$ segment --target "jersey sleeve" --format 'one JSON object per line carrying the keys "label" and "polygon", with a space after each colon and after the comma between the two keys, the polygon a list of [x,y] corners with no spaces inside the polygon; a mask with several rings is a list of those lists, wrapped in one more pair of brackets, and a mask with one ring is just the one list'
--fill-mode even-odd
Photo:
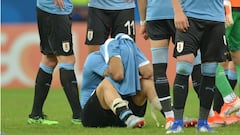
{"label": "jersey sleeve", "polygon": [[84,65],[84,69],[89,70],[91,70],[97,74],[101,76],[104,76],[104,73],[107,68],[108,68],[108,64],[104,62],[104,58],[101,56],[99,52],[94,53],[96,52],[89,54],[89,56],[88,56]]}

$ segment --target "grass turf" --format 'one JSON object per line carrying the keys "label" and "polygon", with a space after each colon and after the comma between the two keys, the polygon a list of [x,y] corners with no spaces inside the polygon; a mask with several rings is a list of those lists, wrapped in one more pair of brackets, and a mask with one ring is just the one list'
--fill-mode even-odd
{"label": "grass turf", "polygon": [[[28,115],[31,110],[34,92],[33,89],[11,89],[1,88],[1,135],[126,135],[130,135],[134,134],[141,135],[156,135],[165,134],[166,130],[162,127],[157,127],[153,119],[152,119],[148,107],[145,117],[147,123],[143,128],[139,129],[117,128],[85,128],[81,125],[71,125],[71,110],[63,91],[55,89],[49,91],[49,94],[43,108],[44,111],[48,116],[50,120],[55,120],[59,121],[59,125],[48,126],[46,125],[28,125],[27,122]],[[199,103],[196,95],[194,90],[189,90],[189,93],[185,109],[185,116],[192,118],[198,118],[198,113]],[[223,127],[213,128],[218,132],[214,134],[221,135],[235,135],[239,134],[240,130],[240,123]],[[195,128],[185,128],[182,134],[186,135],[201,134],[208,135],[213,133],[198,133]],[[160,113],[156,111],[156,113],[162,126],[165,122],[164,119]]]}

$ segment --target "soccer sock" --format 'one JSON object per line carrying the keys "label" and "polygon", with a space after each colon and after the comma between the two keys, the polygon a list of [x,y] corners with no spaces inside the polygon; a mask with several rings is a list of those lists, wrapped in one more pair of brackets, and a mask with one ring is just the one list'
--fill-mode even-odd
{"label": "soccer sock", "polygon": [[164,113],[166,118],[172,117],[173,119],[174,117],[174,113],[172,109],[171,111],[165,112]]}
{"label": "soccer sock", "polygon": [[167,69],[168,55],[168,47],[159,47],[157,48],[151,48],[153,65],[154,77],[154,82],[156,90],[156,92],[161,103],[162,107],[161,113],[165,116],[165,113],[163,112],[167,112],[172,111],[171,100],[171,98],[169,88],[169,82],[166,73]]}
{"label": "soccer sock", "polygon": [[48,94],[52,79],[52,74],[47,73],[41,68],[39,68],[39,71],[38,71],[35,83],[35,89],[34,100],[31,114],[28,116],[32,118],[36,116],[42,116],[42,111],[43,105],[45,101]]}
{"label": "soccer sock", "polygon": [[237,80],[234,80],[228,79],[229,82],[233,90],[234,90],[237,84]]}
{"label": "soccer sock", "polygon": [[175,119],[182,120],[183,118],[184,109],[186,101],[186,100],[188,93],[188,82],[189,76],[177,74],[176,75],[173,88],[173,97],[174,101],[173,99],[174,115]]}
{"label": "soccer sock", "polygon": [[158,96],[162,106],[162,111],[164,112],[172,110],[171,104],[171,100],[169,88],[169,84],[168,79],[166,75],[166,73],[167,63],[161,63],[159,64],[153,64],[154,72],[154,85],[155,83],[156,92]]}
{"label": "soccer sock", "polygon": [[116,109],[116,114],[120,119],[121,120],[125,122],[129,117],[130,116],[134,113],[133,112],[125,106],[121,107]]}
{"label": "soccer sock", "polygon": [[154,82],[157,94],[159,98],[169,97],[170,96],[169,85],[168,79],[166,75],[166,73],[167,63],[160,63],[158,64],[153,64],[154,74]]}
{"label": "soccer sock", "polygon": [[223,67],[222,68],[221,64],[218,64],[217,68],[216,77],[216,85],[222,95],[222,97],[224,97],[232,93],[233,91],[226,77]]}
{"label": "soccer sock", "polygon": [[61,83],[63,87],[65,93],[70,104],[73,114],[72,118],[75,119],[79,119],[81,114],[82,109],[81,109],[80,105],[79,96],[78,86],[74,71],[75,70],[67,70],[63,68],[60,68],[60,77]]}
{"label": "soccer sock", "polygon": [[215,92],[215,77],[206,76],[202,76],[200,88],[199,94],[200,104],[199,119],[205,119],[205,121],[208,117],[209,113],[212,103]]}
{"label": "soccer sock", "polygon": [[224,104],[223,98],[221,94],[217,88],[215,91],[213,106],[213,110],[219,113],[220,113],[222,105]]}
{"label": "soccer sock", "polygon": [[209,117],[215,116],[214,115],[214,111],[212,107],[211,108],[209,112]]}
{"label": "soccer sock", "polygon": [[199,98],[199,90],[201,78],[201,64],[197,64],[199,65],[194,65],[192,75],[191,73],[193,87],[195,91]]}
{"label": "soccer sock", "polygon": [[233,91],[232,93],[224,97],[223,98],[224,102],[229,103],[233,101],[236,97],[235,93]]}
{"label": "soccer sock", "polygon": [[171,101],[170,97],[167,99],[165,99],[161,101],[161,98],[160,101],[162,106],[162,110],[164,114],[165,119],[166,118],[170,117],[174,117],[173,113],[171,116],[169,112],[172,112],[173,110],[171,105]]}
{"label": "soccer sock", "polygon": [[237,72],[236,71],[228,70],[227,76],[228,78],[228,80],[233,90],[235,89],[237,82]]}
{"label": "soccer sock", "polygon": [[118,98],[114,99],[114,100],[112,104],[111,109],[114,113],[115,115],[119,117],[119,119],[125,122],[129,117],[129,116],[133,115],[133,113],[128,107],[127,103],[123,100],[121,98]]}
{"label": "soccer sock", "polygon": [[239,92],[238,90],[239,96],[240,98],[240,64],[235,64],[237,73],[237,77],[238,87]]}

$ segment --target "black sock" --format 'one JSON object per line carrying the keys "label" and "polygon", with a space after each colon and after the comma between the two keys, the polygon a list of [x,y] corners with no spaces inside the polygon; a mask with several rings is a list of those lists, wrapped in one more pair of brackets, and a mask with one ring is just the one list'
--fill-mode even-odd
{"label": "black sock", "polygon": [[232,80],[228,79],[229,82],[233,90],[235,89],[237,82],[237,80]]}
{"label": "black sock", "polygon": [[219,113],[220,113],[221,109],[221,108],[223,104],[224,103],[223,98],[221,94],[217,88],[216,88],[214,97],[214,101],[213,104],[214,102],[213,106],[213,110]]}
{"label": "black sock", "polygon": [[176,74],[175,81],[174,80],[173,95],[173,101],[174,101],[173,103],[175,119],[182,119],[183,117],[183,111],[185,106],[186,100],[188,93],[188,84],[189,76],[182,75],[178,74]]}
{"label": "black sock", "polygon": [[192,75],[191,73],[193,87],[198,97],[199,97],[199,90],[201,78],[201,64],[197,64],[199,65],[194,65]]}
{"label": "black sock", "polygon": [[164,118],[165,117],[166,118],[165,114],[164,113],[164,112],[168,112],[173,110],[171,103],[171,99],[169,99],[171,98],[167,99],[160,101],[160,102],[162,106],[162,110],[160,111]]}
{"label": "black sock", "polygon": [[31,114],[28,116],[32,118],[37,116],[42,117],[43,113],[42,111],[43,105],[45,101],[48,94],[52,79],[52,74],[49,74],[45,72],[40,68],[39,67],[39,71],[38,71],[35,83],[35,89],[34,100]]}
{"label": "black sock", "polygon": [[64,91],[66,95],[72,110],[73,114],[72,118],[75,119],[79,119],[81,116],[81,112],[82,110],[80,104],[79,97],[78,84],[75,75],[74,70],[66,70],[62,68],[60,68],[60,77],[61,83],[63,87]]}
{"label": "black sock", "polygon": [[153,64],[154,74],[154,82],[156,90],[156,92],[158,96],[159,99],[168,97],[170,98],[165,100],[167,100],[166,102],[162,101],[161,100],[162,108],[161,112],[165,118],[163,111],[164,112],[166,112],[172,110],[171,101],[169,86],[169,82],[166,74],[167,67],[167,63],[161,63],[157,64]]}
{"label": "black sock", "polygon": [[[201,119],[207,119],[208,117],[208,116],[212,103],[215,92],[215,77],[203,76],[202,76],[200,88],[199,94],[200,104],[200,109],[201,107],[199,114],[200,112],[199,117]],[[203,111],[201,113],[201,110],[205,110]]]}
{"label": "black sock", "polygon": [[120,107],[116,109],[116,114],[120,119],[121,120],[125,122],[129,117],[129,116],[133,114],[131,110],[126,107],[128,106],[122,106],[124,107]]}
{"label": "black sock", "polygon": [[153,64],[154,74],[154,82],[156,89],[157,94],[159,98],[161,98],[165,97],[170,96],[169,88],[169,84],[168,79],[166,75],[166,73],[167,63],[163,63],[159,64]]}

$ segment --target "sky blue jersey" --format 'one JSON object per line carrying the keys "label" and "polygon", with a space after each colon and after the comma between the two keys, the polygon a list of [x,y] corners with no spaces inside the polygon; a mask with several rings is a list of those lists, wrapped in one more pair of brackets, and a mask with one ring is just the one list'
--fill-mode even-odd
{"label": "sky blue jersey", "polygon": [[54,4],[54,0],[37,0],[37,7],[46,12],[53,14],[66,15],[71,13],[73,8],[72,1],[73,0],[63,0],[64,4],[64,5],[63,9],[60,9],[60,7],[55,5]]}
{"label": "sky blue jersey", "polygon": [[89,54],[85,61],[83,68],[83,77],[80,92],[81,107],[83,108],[99,84],[104,78],[104,72],[108,67],[109,59],[112,57],[117,56],[121,58],[124,68],[124,80],[118,82],[114,80],[110,77],[106,77],[113,85],[118,92],[122,97],[127,96],[135,95],[137,91],[141,90],[140,86],[139,73],[139,67],[143,66],[150,63],[148,59],[144,55],[137,47],[133,40],[128,35],[120,33],[114,39],[110,39],[106,40],[104,44],[101,46],[100,50]]}
{"label": "sky blue jersey", "polygon": [[89,0],[88,6],[90,7],[99,8],[97,9],[113,10],[121,10],[126,9],[135,8],[135,4],[134,0],[127,0],[129,1],[123,0]]}
{"label": "sky blue jersey", "polygon": [[131,39],[128,35],[121,33],[116,35],[115,39],[109,39],[100,47],[100,51],[101,53],[104,57],[106,63],[108,63],[110,58],[114,56],[118,56],[120,57],[123,64],[124,70],[124,78],[121,82],[117,82],[113,80],[113,79],[109,77],[107,78],[114,86],[117,90],[120,95],[124,97],[125,96],[131,96],[136,95],[137,92],[141,90],[140,84],[139,73],[139,67],[140,67],[146,64],[149,64],[149,61],[139,49],[132,38]]}
{"label": "sky blue jersey", "polygon": [[172,5],[171,0],[148,0],[147,3],[147,8],[146,19],[147,21],[154,20],[170,19],[174,19],[174,14]]}
{"label": "sky blue jersey", "polygon": [[84,65],[83,64],[82,80],[80,92],[81,107],[83,108],[90,97],[99,84],[104,78],[104,72],[108,66],[105,62],[103,57],[102,56],[99,51],[95,51],[97,52],[90,53],[86,59]]}
{"label": "sky blue jersey", "polygon": [[223,22],[225,21],[225,18],[223,0],[181,0],[181,3],[184,11],[187,16],[190,17],[207,20]]}

